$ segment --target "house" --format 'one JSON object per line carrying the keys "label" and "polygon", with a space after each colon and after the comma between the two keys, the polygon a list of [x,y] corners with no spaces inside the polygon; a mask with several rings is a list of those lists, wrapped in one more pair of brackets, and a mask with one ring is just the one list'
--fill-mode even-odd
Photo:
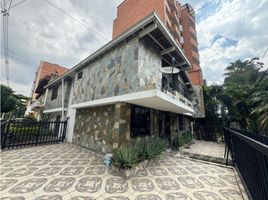
{"label": "house", "polygon": [[195,121],[205,117],[205,113],[203,93],[203,88],[204,82],[202,74],[202,70],[200,66],[198,46],[197,35],[195,23],[195,14],[194,10],[190,4],[182,4],[177,0],[124,0],[117,8],[117,16],[113,23],[113,38],[115,38],[121,34],[131,26],[139,21],[152,12],[156,12],[161,20],[173,37],[177,44],[181,47],[191,66],[187,71],[193,86],[194,91],[194,95],[192,95],[192,102],[195,110],[194,115]]}
{"label": "house", "polygon": [[53,64],[46,61],[40,61],[40,63],[36,72],[34,81],[33,82],[31,94],[31,99],[28,103],[27,109],[25,115],[26,116],[30,116],[35,118],[39,121],[41,119],[41,115],[44,107],[45,101],[46,91],[44,87],[48,84],[48,82],[63,74],[69,70],[68,68],[63,67],[56,64]]}
{"label": "house", "polygon": [[[194,111],[191,96],[193,92],[193,87],[187,71],[191,66],[182,49],[155,12],[154,11],[95,52],[58,78],[51,82],[45,87],[47,92],[43,114],[53,119],[68,118],[68,128],[66,141],[100,152],[109,152],[113,149],[118,147],[125,142],[140,137],[146,137],[157,135],[171,142],[175,134],[184,131],[190,131],[190,121]],[[167,68],[175,73],[166,72]]]}

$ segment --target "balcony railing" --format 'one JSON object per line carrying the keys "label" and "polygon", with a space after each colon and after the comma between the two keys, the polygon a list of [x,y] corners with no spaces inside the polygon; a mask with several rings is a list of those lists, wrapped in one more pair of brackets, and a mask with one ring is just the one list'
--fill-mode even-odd
{"label": "balcony railing", "polygon": [[163,78],[162,81],[162,91],[168,94],[170,94],[174,96],[180,101],[191,107],[192,107],[191,98],[191,96],[189,90],[178,81],[170,81],[170,82],[165,78]]}
{"label": "balcony railing", "polygon": [[34,100],[31,104],[31,108],[34,109],[39,108],[44,106],[44,101],[43,103],[42,99],[37,99],[39,100]]}

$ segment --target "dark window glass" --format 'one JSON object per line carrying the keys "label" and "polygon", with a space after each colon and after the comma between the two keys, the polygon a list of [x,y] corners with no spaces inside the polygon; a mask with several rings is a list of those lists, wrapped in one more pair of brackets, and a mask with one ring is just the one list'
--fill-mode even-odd
{"label": "dark window glass", "polygon": [[178,116],[179,128],[180,132],[181,131],[185,130],[185,124],[184,117],[181,115]]}
{"label": "dark window glass", "polygon": [[77,76],[77,79],[81,79],[83,75],[83,71],[80,71]]}
{"label": "dark window glass", "polygon": [[52,93],[51,100],[53,100],[57,98],[58,89],[58,85],[56,88],[55,86],[52,90]]}
{"label": "dark window glass", "polygon": [[149,135],[150,133],[150,109],[148,108],[143,107],[134,105],[132,105],[131,112],[131,137],[135,137]]}

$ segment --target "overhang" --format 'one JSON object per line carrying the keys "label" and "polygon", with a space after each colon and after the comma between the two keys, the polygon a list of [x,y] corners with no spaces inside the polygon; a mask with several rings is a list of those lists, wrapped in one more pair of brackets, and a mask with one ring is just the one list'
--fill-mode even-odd
{"label": "overhang", "polygon": [[193,108],[186,103],[175,98],[160,91],[156,89],[153,90],[150,90],[144,91],[128,94],[111,97],[99,99],[71,105],[72,110],[73,109],[80,109],[90,107],[91,107],[114,104],[118,102],[124,102],[134,104],[151,108],[159,110],[172,112],[182,114],[188,115],[192,115],[194,111]]}
{"label": "overhang", "polygon": [[[162,58],[167,64],[171,65],[172,58],[175,58],[175,66],[181,69],[181,74],[182,72],[186,81],[191,83],[190,79],[186,71],[186,70],[190,68],[190,63],[184,54],[182,49],[176,42],[171,34],[166,27],[162,22],[155,12],[153,12],[134,25],[132,26],[123,33],[111,41],[106,44],[98,50],[82,61],[65,73],[60,77],[48,84],[45,88],[49,87],[60,82],[60,79],[72,76],[78,71],[82,68],[86,66],[91,62],[98,58],[108,51],[115,47],[122,42],[123,42],[129,38],[137,35],[141,38],[146,37],[153,41],[156,45],[160,49]],[[192,87],[192,83],[191,85],[187,87]]]}

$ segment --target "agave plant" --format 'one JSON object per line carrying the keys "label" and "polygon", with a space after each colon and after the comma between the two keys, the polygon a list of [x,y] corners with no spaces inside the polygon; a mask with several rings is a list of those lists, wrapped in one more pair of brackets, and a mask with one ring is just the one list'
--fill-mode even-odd
{"label": "agave plant", "polygon": [[161,154],[164,150],[166,146],[166,142],[164,140],[157,137],[153,137],[155,138],[151,138],[147,143],[145,143],[143,150],[144,159],[150,160],[154,159],[159,158]]}
{"label": "agave plant", "polygon": [[139,164],[139,163],[141,159],[142,149],[136,147],[138,146],[131,144],[126,144],[113,151],[113,158],[112,158],[114,166],[124,169],[130,169]]}

